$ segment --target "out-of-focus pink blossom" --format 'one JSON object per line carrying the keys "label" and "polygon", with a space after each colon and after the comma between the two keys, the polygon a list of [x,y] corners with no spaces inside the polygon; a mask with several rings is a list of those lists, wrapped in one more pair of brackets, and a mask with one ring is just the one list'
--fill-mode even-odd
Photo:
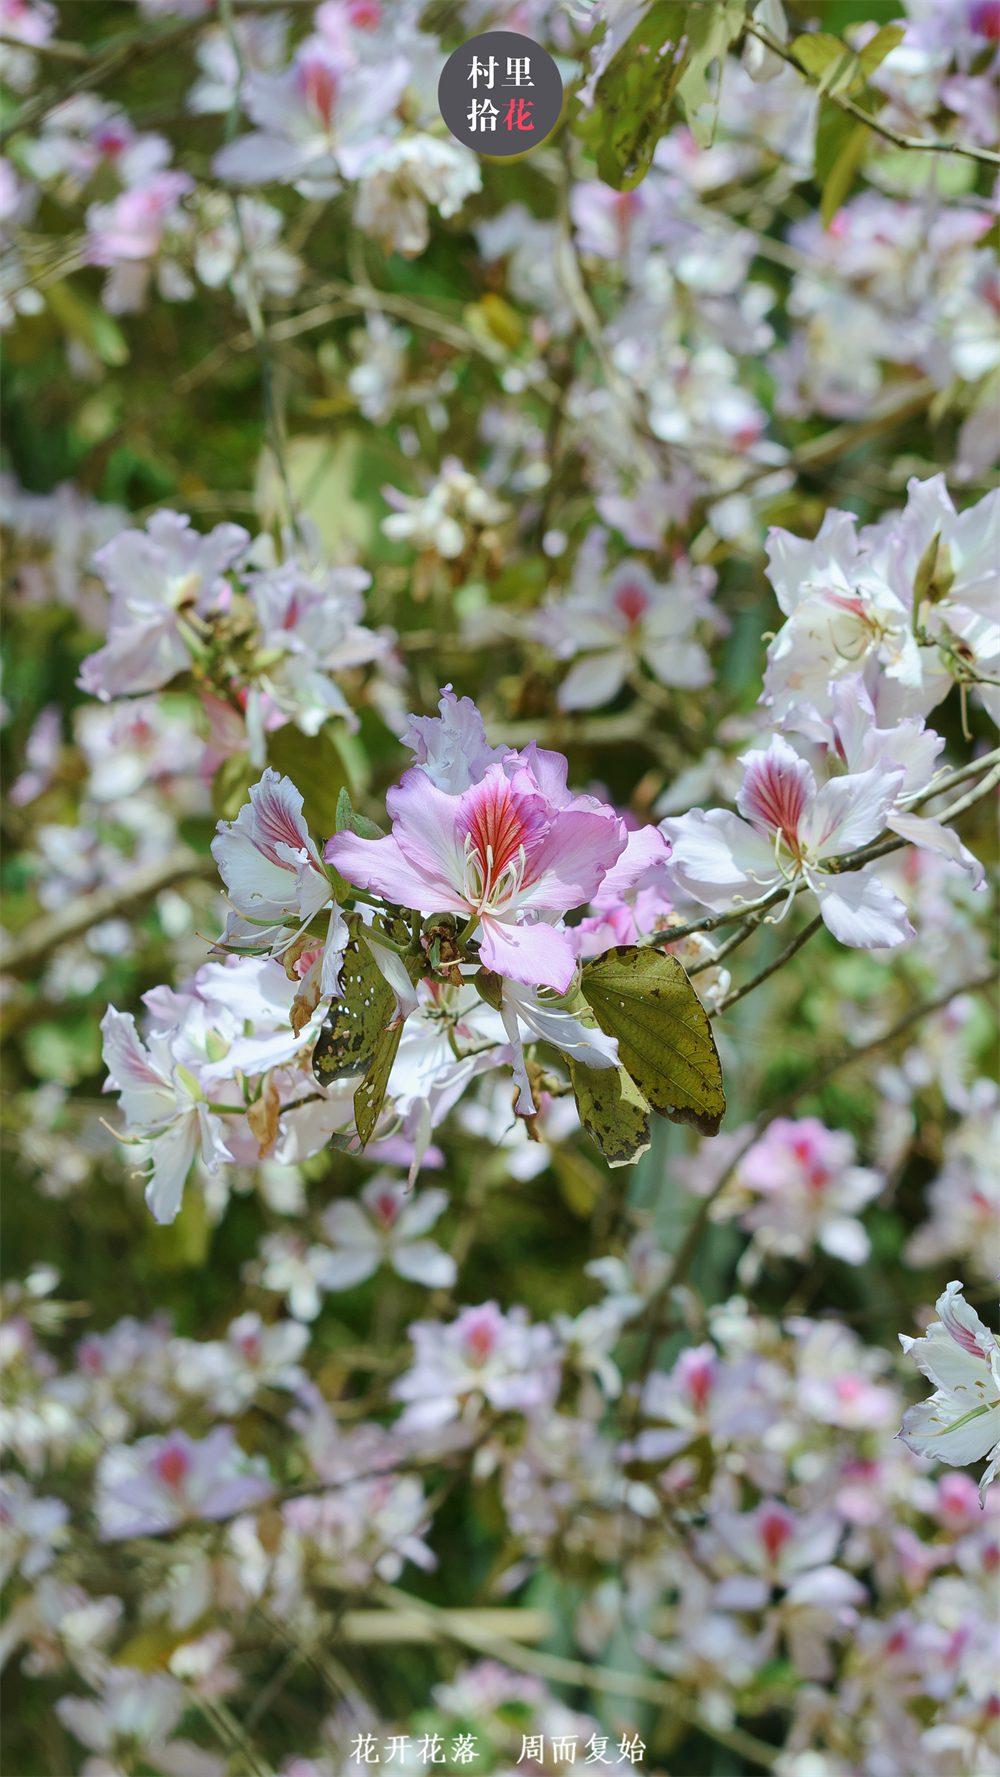
{"label": "out-of-focus pink blossom", "polygon": [[515,1307],[505,1316],[493,1301],[477,1307],[464,1309],[450,1325],[430,1321],[414,1323],[409,1330],[414,1349],[414,1365],[392,1387],[394,1397],[407,1403],[399,1427],[443,1425],[457,1416],[463,1402],[482,1397],[494,1408],[526,1412],[550,1402],[558,1385],[560,1371],[553,1334],[545,1324],[530,1326],[526,1311]]}
{"label": "out-of-focus pink blossom", "polygon": [[882,1174],[855,1164],[855,1140],[845,1131],[830,1131],[816,1117],[794,1121],[778,1117],[768,1127],[766,1134],[739,1159],[733,1179],[733,1193],[750,1193],[758,1199],[741,1215],[741,1225],[753,1233],[757,1249],[799,1259],[807,1258],[814,1242],[831,1254],[854,1266],[863,1263],[871,1250],[867,1233],[853,1212],[864,1206],[883,1186]]}
{"label": "out-of-focus pink blossom", "polygon": [[272,1487],[263,1458],[247,1458],[237,1443],[233,1426],[219,1425],[200,1441],[177,1429],[162,1437],[145,1437],[133,1445],[116,1445],[104,1453],[97,1468],[95,1505],[104,1541],[158,1534],[184,1522],[232,1517],[269,1497]]}
{"label": "out-of-focus pink blossom", "polygon": [[289,68],[281,73],[250,72],[244,84],[241,103],[259,129],[230,143],[217,154],[212,167],[218,177],[242,184],[290,182],[305,196],[328,197],[339,188],[340,176],[356,177],[380,130],[384,131],[406,83],[410,66],[404,56],[390,56],[378,69],[351,65],[321,36],[311,36],[298,46]]}
{"label": "out-of-focus pink blossom", "polygon": [[329,1206],[322,1218],[323,1229],[332,1246],[322,1281],[328,1290],[348,1289],[368,1278],[386,1261],[398,1275],[433,1288],[450,1288],[457,1278],[456,1262],[433,1241],[422,1238],[442,1214],[448,1203],[448,1193],[435,1187],[414,1196],[405,1182],[384,1172],[374,1175],[361,1191],[361,1203],[342,1198]]}
{"label": "out-of-focus pink blossom", "polygon": [[570,596],[544,606],[535,621],[535,633],[561,660],[583,655],[559,689],[559,702],[563,709],[591,708],[613,699],[642,660],[665,685],[700,687],[710,682],[711,668],[706,650],[695,634],[700,623],[709,623],[718,633],[727,625],[709,598],[715,581],[714,571],[679,563],[670,582],[660,585],[641,562],[622,561],[605,577],[603,532],[593,532],[580,551]]}
{"label": "out-of-focus pink blossom", "polygon": [[134,1754],[166,1777],[223,1777],[226,1761],[186,1739],[171,1737],[187,1706],[185,1691],[175,1679],[163,1673],[146,1674],[129,1667],[108,1666],[96,1682],[102,1694],[99,1699],[65,1696],[57,1700],[55,1710],[60,1722],[83,1744],[101,1756],[87,1761],[86,1769],[95,1777],[120,1777],[123,1759],[132,1764]]}

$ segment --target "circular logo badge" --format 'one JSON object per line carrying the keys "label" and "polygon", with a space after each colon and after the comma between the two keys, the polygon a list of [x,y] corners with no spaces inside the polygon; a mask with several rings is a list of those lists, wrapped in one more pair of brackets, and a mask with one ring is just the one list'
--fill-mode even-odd
{"label": "circular logo badge", "polygon": [[561,110],[563,93],[561,77],[553,58],[535,42],[522,34],[497,30],[471,38],[450,56],[441,73],[438,91],[439,109],[451,133],[459,142],[481,155],[502,156],[522,153],[541,142],[555,126]]}

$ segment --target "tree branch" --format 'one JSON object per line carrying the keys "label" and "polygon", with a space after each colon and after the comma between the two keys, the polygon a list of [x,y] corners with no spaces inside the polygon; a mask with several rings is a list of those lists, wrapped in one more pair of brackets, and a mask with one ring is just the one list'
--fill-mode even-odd
{"label": "tree branch", "polygon": [[730,992],[708,1015],[712,1017],[722,1014],[780,969],[818,932],[823,923],[821,914],[817,914],[771,963],[767,965],[746,983]]}
{"label": "tree branch", "polygon": [[[846,96],[827,91],[822,96],[893,145],[904,149],[923,152],[952,153],[991,167],[1000,166],[1000,154],[986,149],[973,148],[957,143],[930,141],[905,136],[885,125]],[[748,20],[745,27],[748,34],[758,39],[767,49],[794,68],[810,86],[816,84],[809,73],[789,49],[769,32]]]}
{"label": "tree branch", "polygon": [[185,877],[213,877],[217,874],[215,862],[210,856],[199,855],[186,846],[179,846],[155,863],[139,867],[119,882],[76,899],[67,906],[39,919],[17,934],[5,933],[0,941],[0,968],[9,973],[20,974],[38,963],[54,949],[95,925],[151,897]]}
{"label": "tree branch", "polygon": [[457,1613],[441,1610],[397,1589],[376,1583],[372,1590],[393,1610],[417,1613],[431,1620],[443,1636],[491,1656],[518,1670],[534,1673],[550,1681],[666,1705],[686,1723],[764,1769],[773,1769],[781,1749],[760,1740],[739,1727],[723,1729],[710,1726],[699,1713],[696,1704],[678,1687],[666,1680],[596,1665],[539,1651],[529,1651],[509,1637],[453,1622]]}

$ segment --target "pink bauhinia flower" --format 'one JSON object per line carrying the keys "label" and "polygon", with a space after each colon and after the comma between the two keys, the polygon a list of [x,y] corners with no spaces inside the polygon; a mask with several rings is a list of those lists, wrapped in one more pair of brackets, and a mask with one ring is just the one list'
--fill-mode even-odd
{"label": "pink bauhinia flower", "polygon": [[576,960],[571,942],[548,919],[586,903],[611,871],[622,891],[666,851],[654,828],[631,836],[614,811],[590,797],[573,797],[566,789],[566,761],[533,748],[486,767],[480,780],[456,796],[439,789],[419,766],[408,771],[386,799],[394,830],[389,837],[370,842],[345,831],[329,840],[324,857],[351,882],[420,912],[448,911],[466,916],[469,936],[479,927],[481,960],[488,969],[529,986],[545,985],[565,994],[573,979]]}
{"label": "pink bauhinia flower", "polygon": [[263,1458],[248,1458],[238,1446],[232,1425],[218,1425],[200,1441],[175,1428],[164,1437],[145,1437],[132,1446],[116,1445],[106,1451],[97,1467],[95,1507],[104,1541],[161,1533],[187,1521],[231,1518],[268,1498],[273,1490]]}

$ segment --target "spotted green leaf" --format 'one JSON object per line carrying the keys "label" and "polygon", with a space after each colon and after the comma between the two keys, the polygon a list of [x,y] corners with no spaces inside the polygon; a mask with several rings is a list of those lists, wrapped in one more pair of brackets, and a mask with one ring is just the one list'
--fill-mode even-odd
{"label": "spotted green leaf", "polygon": [[381,973],[367,945],[355,935],[348,942],[341,973],[340,996],[332,1001],[313,1050],[312,1067],[317,1080],[323,1085],[355,1076],[366,1071],[375,1053],[379,1038],[395,1011],[395,995]]}
{"label": "spotted green leaf", "polygon": [[402,1029],[402,1020],[379,1032],[374,1052],[367,1073],[355,1092],[353,1101],[356,1127],[363,1147],[367,1146],[376,1126],[384,1101],[390,1073],[399,1045]]}
{"label": "spotted green leaf", "polygon": [[678,960],[648,947],[618,946],[587,963],[582,970],[582,990],[602,1031],[619,1039],[619,1060],[652,1108],[670,1120],[691,1125],[705,1135],[717,1135],[725,1110],[721,1066],[708,1017]]}
{"label": "spotted green leaf", "polygon": [[650,1109],[635,1083],[623,1067],[602,1069],[590,1068],[568,1057],[570,1076],[582,1125],[612,1168],[633,1163],[649,1148],[651,1137]]}

